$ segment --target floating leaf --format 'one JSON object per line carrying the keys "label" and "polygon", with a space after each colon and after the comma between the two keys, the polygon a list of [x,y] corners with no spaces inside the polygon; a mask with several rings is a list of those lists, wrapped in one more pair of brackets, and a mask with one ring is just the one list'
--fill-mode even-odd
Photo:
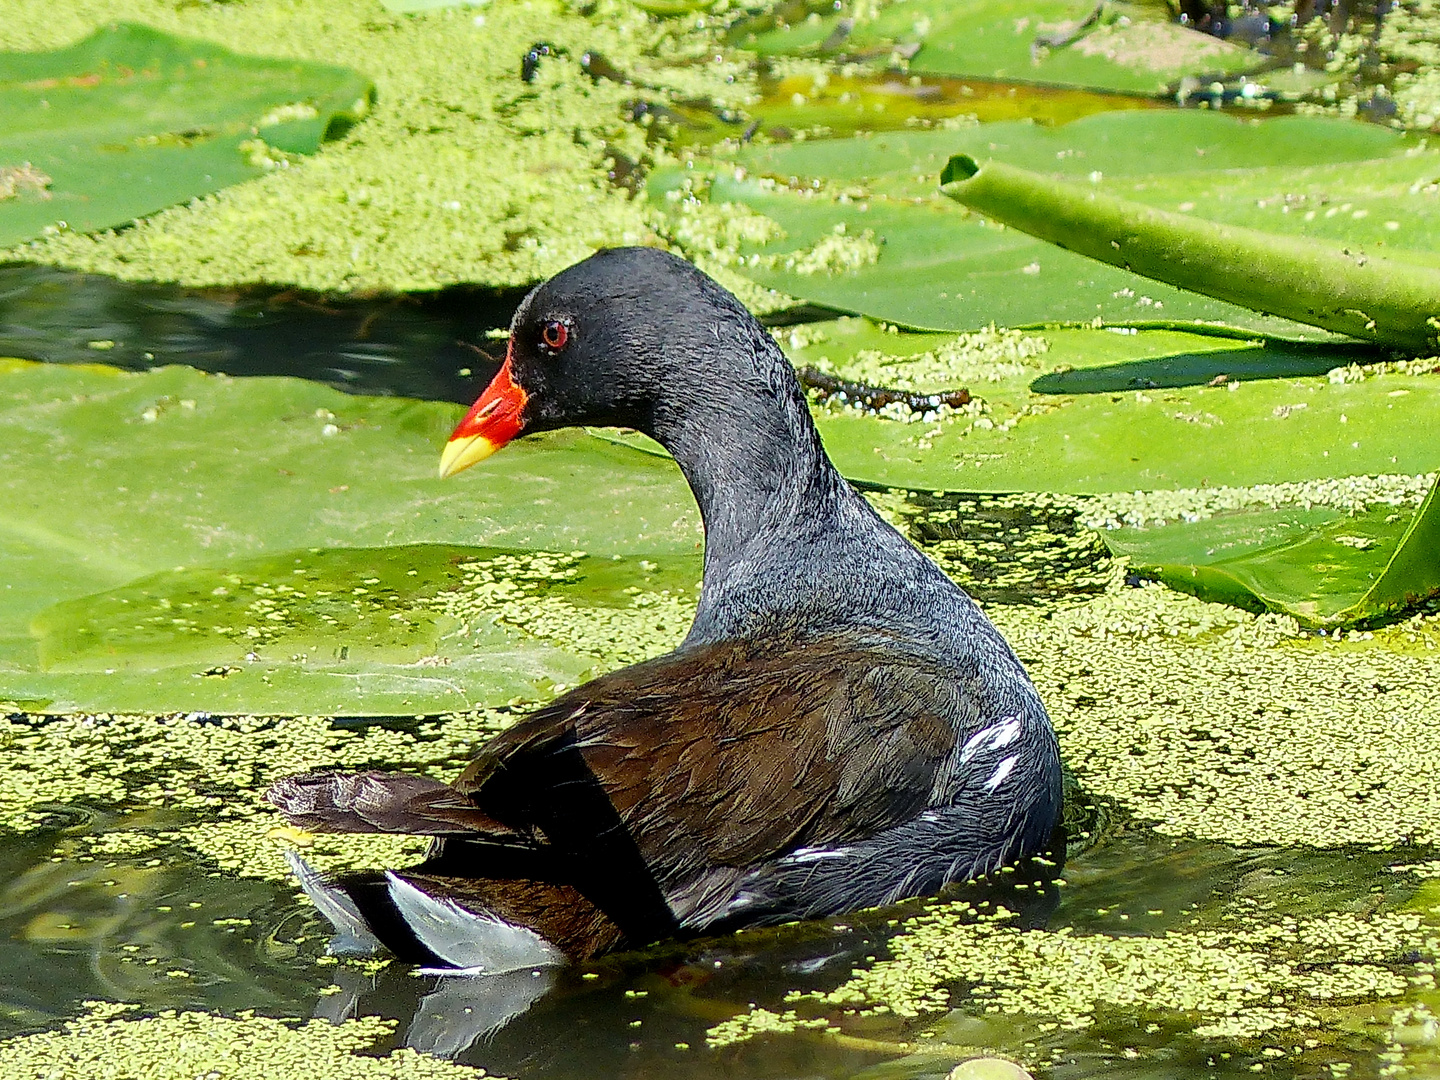
{"label": "floating leaf", "polygon": [[826,195],[784,190],[759,181],[720,175],[710,184],[711,204],[740,203],[778,223],[785,235],[766,244],[740,244],[735,269],[759,284],[820,305],[921,329],[974,331],[988,325],[1031,326],[1049,323],[1085,323],[1101,317],[1107,323],[1138,326],[1216,324],[1272,335],[1314,339],[1325,336],[1318,330],[1173,288],[1054,248],[1014,230],[1006,230],[934,199],[919,203],[882,198],[839,201]]}
{"label": "floating leaf", "polygon": [[[1101,113],[1054,129],[1020,121],[952,131],[892,132],[860,138],[747,148],[736,159],[747,175],[721,171],[707,189],[710,203],[738,202],[775,220],[786,234],[763,244],[739,245],[736,269],[763,285],[806,300],[914,327],[973,330],[991,323],[1016,326],[1092,320],[1134,326],[1213,323],[1299,339],[1321,337],[1318,331],[1154,282],[1119,267],[1088,265],[1076,255],[976,216],[950,213],[932,198],[949,155],[962,150],[1085,180],[1089,189],[1203,213],[1232,188],[1245,194],[1224,196],[1226,213],[1255,213],[1255,202],[1270,207],[1266,219],[1294,232],[1313,230],[1316,213],[1283,214],[1292,192],[1313,188],[1331,237],[1380,245],[1403,234],[1407,244],[1423,248],[1428,234],[1415,223],[1433,218],[1432,200],[1406,192],[1435,165],[1435,155],[1415,154],[1404,139],[1374,125],[1316,117],[1288,117],[1257,123],[1202,111]],[[1341,234],[1336,188],[1372,188],[1374,207],[1346,210]],[[862,254],[859,242],[869,237],[868,258],[816,260],[817,251]],[[680,181],[673,175],[653,179],[657,195]]]}
{"label": "floating leaf", "polygon": [[38,664],[0,676],[0,697],[48,700],[57,709],[362,714],[432,713],[548,696],[555,685],[573,685],[598,668],[640,659],[673,646],[686,630],[701,566],[698,554],[648,559],[431,545],[377,548],[315,549],[156,574],[110,591],[59,603],[37,614],[30,623]]}
{"label": "floating leaf", "polygon": [[[493,463],[446,482],[436,478],[437,451],[463,410],[457,405],[352,396],[296,379],[231,379],[173,366],[137,376],[112,369],[8,362],[0,366],[0,480],[7,506],[0,534],[0,699],[49,699],[75,708],[320,709],[407,711],[507,699],[540,680],[568,681],[595,662],[596,649],[556,645],[513,622],[497,630],[484,656],[463,642],[438,643],[459,624],[429,606],[438,587],[489,548],[589,553],[602,563],[614,556],[645,556],[662,566],[681,565],[677,580],[698,581],[702,537],[693,498],[673,463],[576,432],[520,440]],[[302,577],[331,597],[292,595]],[[436,655],[459,666],[434,670],[413,666]],[[201,678],[200,672],[227,665],[239,670]],[[340,658],[327,643],[354,650]],[[135,670],[170,673],[136,679]]]}
{"label": "floating leaf", "polygon": [[[886,195],[912,197],[933,195],[949,157],[962,153],[1056,176],[1090,180],[1108,190],[1114,182],[1165,176],[1183,185],[1194,183],[1202,172],[1219,187],[1250,178],[1243,170],[1301,169],[1352,162],[1379,162],[1412,152],[1416,146],[1394,131],[1373,124],[1318,116],[1288,116],[1256,121],[1204,110],[1107,111],[1055,127],[1019,120],[945,130],[882,132],[859,138],[816,140],[744,147],[735,159],[749,171],[783,180],[816,178],[861,183]],[[1264,177],[1303,180],[1308,174],[1266,172]]]}
{"label": "floating leaf", "polygon": [[1119,529],[1104,533],[1105,542],[1115,553],[1129,556],[1138,572],[1205,599],[1291,615],[1306,627],[1345,627],[1376,622],[1440,593],[1440,483],[1438,479],[1417,511],[1381,505],[1351,516],[1324,510],[1267,510],[1236,512],[1197,522],[1166,525],[1148,529]]}
{"label": "floating leaf", "polygon": [[117,225],[266,172],[286,154],[314,154],[323,138],[355,121],[366,110],[373,87],[365,77],[345,67],[244,56],[204,41],[174,37],[138,24],[116,22],[70,47],[43,53],[0,53],[0,246],[9,246],[51,230],[91,231]]}
{"label": "floating leaf", "polygon": [[929,335],[880,332],[862,320],[850,319],[780,333],[796,365],[817,365],[845,379],[926,393],[965,386],[979,400],[961,411],[910,415],[907,422],[832,404],[816,412],[826,447],[844,474],[854,480],[927,490],[1104,492],[1248,485],[1361,474],[1424,473],[1440,467],[1440,441],[1430,436],[1440,409],[1440,380],[1431,372],[1436,363],[1371,367],[1372,375],[1325,372],[1380,358],[1357,348],[1244,341],[1170,331],[1049,330],[1036,334],[993,330],[948,341]]}

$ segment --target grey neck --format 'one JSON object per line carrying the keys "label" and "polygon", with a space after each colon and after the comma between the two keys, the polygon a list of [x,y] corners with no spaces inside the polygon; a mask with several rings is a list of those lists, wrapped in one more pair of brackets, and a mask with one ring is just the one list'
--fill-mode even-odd
{"label": "grey neck", "polygon": [[699,504],[706,535],[704,578],[699,608],[686,644],[700,644],[737,637],[772,637],[815,632],[885,614],[886,580],[918,580],[937,570],[872,510],[827,458],[794,374],[782,357],[779,370],[770,379],[744,380],[728,388],[723,403],[712,396],[656,408],[651,434],[668,449],[681,468]]}
{"label": "grey neck", "polygon": [[825,455],[808,413],[775,408],[773,400],[767,410],[760,401],[741,418],[732,404],[710,416],[693,414],[672,430],[657,430],[656,436],[674,456],[698,503],[706,535],[705,572],[707,580],[755,553],[782,546],[808,531],[806,523],[834,512],[836,495],[851,491]]}

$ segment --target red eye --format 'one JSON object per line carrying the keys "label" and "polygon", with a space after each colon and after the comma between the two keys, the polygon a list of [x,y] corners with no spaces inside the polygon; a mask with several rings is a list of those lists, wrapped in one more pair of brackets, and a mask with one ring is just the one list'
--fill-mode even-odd
{"label": "red eye", "polygon": [[546,323],[542,331],[542,340],[549,349],[556,351],[563,349],[568,341],[569,331],[565,323],[553,320]]}

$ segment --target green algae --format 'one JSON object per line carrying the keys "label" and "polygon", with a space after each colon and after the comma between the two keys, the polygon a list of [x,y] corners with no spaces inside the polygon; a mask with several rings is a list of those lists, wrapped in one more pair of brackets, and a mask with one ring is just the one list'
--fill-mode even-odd
{"label": "green algae", "polygon": [[[587,559],[583,553],[561,554],[528,553],[462,564],[463,579],[458,589],[442,590],[435,598],[436,606],[462,623],[461,636],[469,626],[495,621],[563,649],[605,661],[606,667],[637,662],[673,649],[683,637],[695,615],[700,567],[697,560],[667,558],[664,571],[655,560]],[[524,586],[535,583],[537,574],[553,591],[542,596]],[[646,589],[630,582],[657,582],[674,586]]]}
{"label": "green algae", "polygon": [[[608,181],[606,160],[619,153],[634,161],[647,154],[646,130],[625,117],[638,89],[619,81],[590,79],[575,59],[595,49],[648,88],[640,95],[661,104],[678,97],[708,96],[722,105],[746,99],[752,79],[734,64],[692,63],[714,48],[707,34],[657,21],[622,0],[605,0],[586,19],[554,0],[498,0],[484,8],[395,15],[362,0],[317,4],[278,0],[262,3],[177,5],[156,0],[70,0],[60,5],[17,0],[0,29],[0,48],[38,49],[67,44],[108,20],[125,18],[254,53],[352,65],[374,77],[378,99],[365,123],[315,156],[112,234],[58,236],[11,251],[8,256],[139,279],[179,281],[195,286],[278,281],[322,291],[433,289],[462,280],[514,286],[546,277],[601,246],[659,242],[646,208]],[[548,40],[568,54],[541,65],[531,85],[519,79],[520,59],[536,40]]]}
{"label": "green algae", "polygon": [[85,1015],[66,1023],[63,1030],[0,1040],[0,1079],[90,1080],[144,1076],[149,1080],[233,1080],[258,1076],[286,1080],[319,1075],[338,1080],[460,1080],[484,1075],[482,1071],[447,1063],[403,1048],[378,1057],[371,1047],[390,1036],[395,1022],[373,1016],[333,1024],[320,1020],[278,1020],[243,1013],[235,1017],[169,1010],[152,1017],[130,1018],[136,1006],[91,1002]]}
{"label": "green algae", "polygon": [[35,717],[13,715],[0,722],[0,739],[7,751],[0,773],[0,827],[21,833],[47,828],[60,808],[122,815],[104,832],[82,832],[62,838],[60,852],[78,857],[133,856],[178,847],[199,854],[224,873],[281,882],[289,878],[283,858],[285,847],[305,846],[326,869],[375,865],[375,859],[417,853],[423,847],[408,838],[332,836],[313,837],[295,832],[258,797],[275,779],[316,768],[407,768],[447,777],[454,774],[510,714],[490,711],[454,719],[416,722],[407,730],[376,725],[345,729],[324,718],[225,718],[106,715]]}
{"label": "green algae", "polygon": [[104,26],[70,49],[40,53],[0,53],[0,160],[27,164],[6,169],[9,196],[29,186],[32,195],[0,207],[0,248],[61,231],[85,232],[124,225],[139,217],[247,179],[316,151],[328,131],[351,127],[368,109],[372,88],[362,73],[330,66],[257,59],[200,42],[164,35],[149,27],[121,22]]}
{"label": "green algae", "polygon": [[1236,487],[1221,486],[1192,489],[1106,493],[1077,499],[1081,523],[1094,529],[1139,528],[1166,524],[1173,521],[1199,522],[1225,512],[1256,508],[1277,509],[1322,507],[1353,515],[1379,506],[1418,508],[1438,474],[1415,475],[1339,476],[1300,482]]}
{"label": "green algae", "polygon": [[[1440,841],[1440,748],[1435,704],[1425,689],[1440,673],[1440,622],[1421,615],[1385,630],[1334,637],[1303,636],[1291,620],[1201,602],[1158,587],[1130,588],[1064,498],[1047,497],[1039,510],[1024,497],[952,500],[891,492],[879,501],[981,599],[1031,669],[1058,725],[1067,759],[1086,787],[1168,834],[1244,843],[1291,842],[1319,846]],[[180,717],[88,716],[5,721],[4,740],[18,751],[1,784],[4,823],[19,830],[37,827],[44,804],[73,802],[125,806],[165,805],[181,811],[235,814],[246,796],[279,776],[327,762],[338,764],[458,763],[481,734],[451,720],[415,744],[411,735],[372,728],[358,735],[317,720],[236,719],[204,725]],[[595,672],[655,654],[679,642],[693,613],[698,564],[687,559],[630,563],[557,555],[464,562],[459,587],[441,588],[430,602],[465,634],[494,619],[589,658]],[[228,795],[200,799],[201,780]]]}
{"label": "green algae", "polygon": [[[1424,698],[1440,663],[1440,621],[1423,615],[1383,632],[1322,638],[1302,635],[1287,620],[1254,616],[1152,587],[1126,588],[1123,561],[1110,560],[1076,518],[1084,501],[1062,496],[942,496],[891,490],[869,496],[931,551],[978,551],[1012,593],[985,603],[1033,673],[1060,732],[1064,755],[1088,794],[1164,836],[1333,848],[1434,843],[1440,834],[1435,706]],[[1436,929],[1419,892],[1409,908],[1344,906],[1322,892],[1302,906],[1252,890],[1154,926],[1142,917],[1045,934],[953,907],[927,908],[902,924],[888,951],[824,991],[800,986],[789,1001],[766,1001],[710,1033],[717,1045],[758,1034],[775,1039],[857,1034],[874,1050],[885,1044],[945,1055],[957,1039],[1044,1066],[1050,1049],[1104,1036],[1139,1054],[1160,1042],[1320,1068],[1363,1051],[1335,1049],[1346,1031],[1396,1069],[1427,1061]],[[10,717],[2,730],[8,764],[0,773],[0,826],[50,846],[52,860],[20,884],[35,896],[26,939],[55,946],[118,938],[118,917],[60,907],[59,899],[124,892],[167,906],[166,867],[197,866],[223,881],[287,882],[283,851],[293,846],[329,872],[409,863],[424,846],[409,838],[318,837],[292,830],[259,802],[258,792],[279,775],[315,767],[416,769],[446,779],[514,712],[496,710],[399,725],[336,726],[325,718]],[[554,552],[463,560],[459,580],[433,594],[434,610],[460,622],[498,615],[593,653],[597,671],[665,648],[683,633],[700,570],[694,558],[609,559]],[[149,994],[205,976],[174,944],[136,939],[114,977]],[[313,920],[266,943],[266,950],[299,960],[316,950]],[[1390,880],[1426,886],[1428,861],[1419,850],[1395,863]],[[984,567],[947,563],[968,587],[987,598]],[[1368,496],[1408,498],[1406,483],[1396,480],[1362,488]],[[995,1025],[987,1037],[960,1036],[960,1014]],[[1014,1038],[1006,1026],[1031,1034],[1029,1050]],[[1079,574],[1097,594],[1077,596]]]}
{"label": "green algae", "polygon": [[892,489],[886,496],[892,522],[908,532],[947,573],[984,604],[1027,603],[1102,591],[1113,576],[1105,546],[1091,529],[1078,527],[1085,500],[1055,494],[968,494],[897,492]]}
{"label": "green algae", "polygon": [[[1399,1003],[1408,995],[1435,990],[1434,957],[1440,946],[1440,932],[1415,913],[1354,914],[1342,911],[1304,919],[1282,916],[1263,926],[1232,918],[1228,925],[1139,936],[1022,929],[1005,909],[983,914],[967,903],[937,907],[904,922],[900,933],[888,943],[889,958],[857,970],[852,978],[831,992],[792,992],[787,1011],[753,1010],[710,1029],[712,1045],[723,1045],[768,1032],[853,1024],[867,1016],[886,1015],[901,1021],[943,1014],[956,1000],[955,987],[965,987],[966,1006],[984,1015],[1024,1016],[1042,1032],[1081,1031],[1122,1018],[1125,1026],[1158,1022],[1198,1039],[1228,1042],[1261,1038],[1293,1044],[1295,1053],[1320,1046],[1320,1039],[1296,1042],[1333,1024],[1344,1007]],[[1399,975],[1388,963],[1409,950],[1431,957]]]}
{"label": "green algae", "polygon": [[[56,850],[64,857],[149,856],[169,861],[184,852],[225,874],[279,882],[289,880],[283,851],[298,846],[324,870],[395,865],[418,859],[425,842],[406,837],[310,835],[291,829],[257,797],[275,779],[314,768],[410,768],[447,778],[459,770],[485,739],[514,717],[501,700],[492,708],[394,726],[341,727],[322,717],[84,714],[68,716],[12,716],[0,722],[0,745],[10,751],[0,769],[0,828],[24,833],[49,827],[56,814],[98,808],[122,816],[105,830],[67,836]],[[493,650],[496,625],[521,638],[548,642],[582,658],[567,674],[571,680],[664,652],[680,641],[693,617],[699,566],[693,559],[588,559],[580,553],[501,553],[478,559],[472,550],[456,567],[452,588],[433,580],[422,604],[447,620],[449,649]],[[557,678],[512,701],[516,704],[544,700],[567,686]],[[160,819],[136,819],[145,809],[164,807]],[[453,678],[464,679],[464,665],[457,662]]]}
{"label": "green algae", "polygon": [[1163,833],[1237,843],[1291,843],[1317,846],[1440,843],[1440,707],[1428,689],[1440,675],[1440,620],[1422,615],[1382,631],[1327,637],[1302,635],[1292,619],[1204,603],[1155,585],[1129,589],[1117,580],[1104,594],[1082,604],[1060,604],[1045,612],[1016,608],[994,609],[992,615],[1029,667],[1059,728],[1063,755],[1089,791],[1110,798]]}
{"label": "green algae", "polygon": [[[1001,912],[959,904],[930,909],[901,923],[901,933],[833,990],[794,990],[785,1002],[744,1010],[708,1031],[712,1046],[825,1031],[890,1043],[895,1053],[936,1052],[953,1043],[1003,1049],[1032,1066],[1053,1065],[1091,1051],[1118,1059],[1222,1054],[1259,1066],[1346,1070],[1360,1051],[1394,1076],[1421,1075],[1434,1057],[1433,998],[1440,939],[1435,898],[1365,903],[1363,873],[1343,886],[1296,882],[1303,894],[1270,896],[1259,883],[1160,921],[1112,912],[1100,927],[1068,907],[1068,929],[1033,931]],[[1206,603],[1156,586],[1127,587],[1125,563],[1094,550],[1081,562],[1100,594],[1052,596],[1031,584],[1025,603],[987,601],[985,606],[1031,671],[1059,731],[1063,756],[1088,796],[1105,800],[1124,819],[1168,836],[1246,845],[1296,845],[1337,851],[1398,847],[1423,852],[1440,841],[1440,746],[1432,687],[1440,672],[1440,619],[1420,615],[1386,631],[1304,636],[1291,620]],[[978,549],[994,534],[998,566],[1027,557],[1040,582],[1065,566],[1065,547],[1042,544],[1035,536],[1095,540],[1075,519],[1121,510],[1063,496],[900,496],[888,494],[893,515],[932,551],[945,530]],[[1358,484],[1237,491],[1221,495],[1227,500],[1413,501],[1420,485],[1412,478],[1391,477]],[[1400,859],[1384,876],[1424,884],[1432,880],[1433,860]],[[1143,879],[1114,893],[1124,904],[1167,906],[1168,893],[1145,894]],[[984,586],[950,563],[962,582],[984,597]],[[1136,500],[1128,512],[1160,512]]]}
{"label": "green algae", "polygon": [[877,348],[857,350],[839,363],[822,354],[818,362],[820,367],[848,380],[879,386],[893,387],[923,394],[961,387],[975,387],[977,392],[983,392],[985,384],[1033,379],[1042,369],[1042,358],[1051,346],[1044,336],[1015,330],[1002,330],[992,326],[985,330],[958,335],[934,349],[899,357]]}

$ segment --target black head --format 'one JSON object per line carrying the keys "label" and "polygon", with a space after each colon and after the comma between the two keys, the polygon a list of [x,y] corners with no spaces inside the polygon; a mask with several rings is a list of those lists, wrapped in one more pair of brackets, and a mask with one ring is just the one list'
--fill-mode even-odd
{"label": "black head", "polygon": [[731,294],[683,259],[657,249],[636,247],[605,250],[563,271],[531,292],[514,315],[505,364],[452,436],[441,461],[444,476],[482,460],[517,435],[577,425],[613,425],[634,427],[651,434],[682,421],[698,407],[725,412],[725,402],[745,398],[748,390],[789,393],[794,378],[782,355],[757,322]]}

